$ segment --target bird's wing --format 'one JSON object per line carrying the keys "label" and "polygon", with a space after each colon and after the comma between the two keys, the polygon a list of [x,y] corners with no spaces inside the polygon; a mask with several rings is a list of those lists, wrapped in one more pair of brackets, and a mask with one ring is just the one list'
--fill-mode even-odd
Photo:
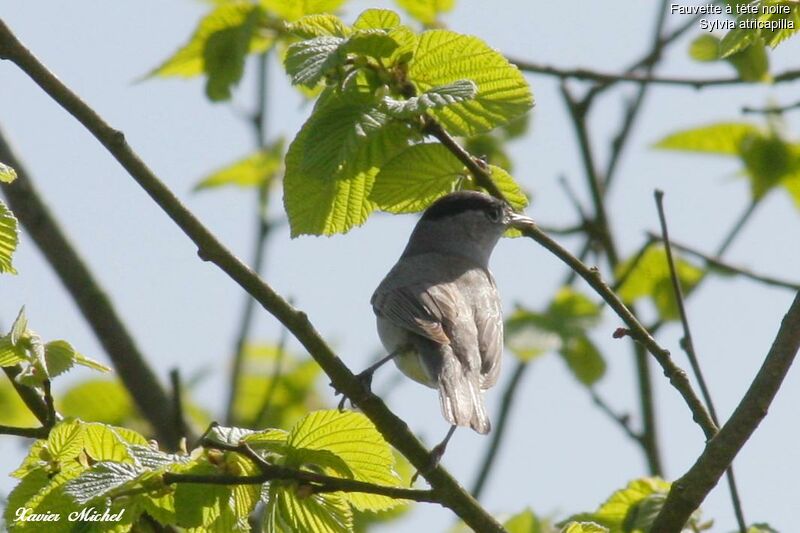
{"label": "bird's wing", "polygon": [[441,306],[448,305],[446,301],[434,295],[440,292],[434,287],[426,287],[421,284],[413,284],[376,291],[372,300],[372,304],[376,312],[396,325],[445,346],[451,343],[445,331],[442,323],[443,317],[448,316]]}
{"label": "bird's wing", "polygon": [[474,309],[481,363],[481,388],[485,390],[493,386],[496,382],[499,376],[501,366],[503,347],[503,320],[500,299],[490,273],[486,272],[492,285],[487,290],[475,295]]}

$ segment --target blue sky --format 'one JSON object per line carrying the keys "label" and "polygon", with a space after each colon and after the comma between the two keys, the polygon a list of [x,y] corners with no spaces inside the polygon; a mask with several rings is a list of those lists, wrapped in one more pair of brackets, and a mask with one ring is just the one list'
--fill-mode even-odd
{"label": "blue sky", "polygon": [[[7,61],[0,64],[0,124],[71,237],[105,287],[162,380],[176,365],[187,375],[204,370],[209,372],[195,396],[205,408],[220,414],[225,395],[227,356],[233,343],[242,293],[225,275],[197,258],[194,247],[87,132]],[[240,256],[250,258],[255,198],[237,189],[195,195],[189,190],[204,174],[251,151],[253,140],[241,112],[252,108],[255,82],[252,63],[232,103],[212,105],[204,98],[201,80],[136,81],[184,42],[207,6],[190,0],[170,2],[50,2],[31,0],[0,6],[0,16],[47,66],[115,126],[123,130],[131,146],[207,225]],[[645,471],[641,453],[594,406],[557,357],[549,356],[536,361],[528,373],[484,502],[493,513],[515,513],[527,505],[545,516],[592,510],[616,489]],[[763,105],[771,98],[784,103],[797,100],[797,83],[778,87],[752,86],[700,90],[658,87],[651,91],[609,198],[609,213],[624,256],[641,246],[644,231],[658,229],[652,190],[663,188],[673,238],[712,251],[749,200],[746,182],[734,176],[739,164],[731,160],[653,151],[651,144],[671,131],[722,120],[755,120],[738,113],[742,105]],[[266,280],[302,308],[352,369],[359,369],[380,350],[368,298],[397,258],[416,219],[412,216],[378,215],[346,236],[290,239],[284,226],[268,249]],[[456,31],[477,35],[507,54],[554,65],[614,71],[637,59],[649,44],[657,3],[626,0],[555,2],[502,1],[492,4],[462,0],[445,20]],[[737,278],[711,279],[688,305],[697,348],[721,417],[728,417],[757,371],[793,295]],[[735,462],[747,517],[787,532],[796,514],[800,454],[795,406],[800,402],[800,373],[793,369],[767,417]],[[511,146],[517,180],[534,195],[529,214],[544,224],[563,225],[574,221],[574,214],[556,180],[564,174],[588,206],[579,154],[555,79],[529,75],[536,102],[529,136]],[[24,303],[32,327],[47,339],[66,338],[89,356],[105,361],[105,355],[31,241],[24,235],[15,263],[21,275],[0,279],[0,323],[8,325]],[[764,201],[728,256],[731,262],[778,276],[800,279],[799,213],[783,193],[774,193]],[[491,262],[507,311],[517,302],[536,309],[545,306],[566,270],[555,258],[528,240],[506,240],[499,245]],[[659,422],[668,477],[686,471],[703,447],[703,438],[679,396],[656,371]],[[610,366],[598,389],[618,410],[637,410],[629,345],[609,338],[621,321],[609,314],[594,336]],[[386,400],[431,444],[446,432],[435,392],[405,381]],[[270,71],[269,135],[293,135],[310,111],[274,62]],[[624,99],[636,89],[629,86],[610,91],[597,103],[590,119],[597,156],[604,164]],[[488,438],[459,430],[443,462],[464,484],[471,484]],[[688,37],[671,47],[661,73],[705,77],[734,74],[727,65],[698,65],[687,58]],[[419,505],[412,518],[390,530],[445,529],[452,517],[438,507]],[[723,483],[704,504],[705,516],[716,519],[716,532],[735,527]],[[797,66],[800,39],[793,39],[770,55],[775,72]],[[22,456],[19,440],[0,438],[0,472],[11,471]],[[262,311],[257,320],[257,339],[276,340],[279,330],[275,320]],[[688,369],[678,345],[679,329],[669,325],[658,339]],[[349,2],[343,17],[350,22],[364,8],[388,2]],[[56,383],[56,393],[91,375],[80,371]],[[488,396],[490,415],[497,411],[504,380]],[[376,390],[398,371],[389,366],[376,377]],[[800,112],[789,117],[790,132],[800,133]],[[14,481],[0,476],[0,491],[10,490]],[[668,24],[683,24],[687,16],[672,15]],[[276,197],[269,208],[277,215],[283,206]],[[505,379],[512,365],[507,353]]]}

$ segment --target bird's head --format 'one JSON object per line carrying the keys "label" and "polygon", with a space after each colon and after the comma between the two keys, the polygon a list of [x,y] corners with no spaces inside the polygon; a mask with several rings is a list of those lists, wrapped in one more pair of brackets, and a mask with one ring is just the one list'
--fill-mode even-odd
{"label": "bird's head", "polygon": [[437,252],[462,256],[475,260],[479,264],[486,266],[492,251],[505,230],[510,227],[522,227],[533,224],[532,220],[526,216],[515,213],[507,203],[486,194],[474,191],[461,191],[447,194],[429,206],[417,224],[411,236],[407,247],[403,255],[408,256],[423,253]]}

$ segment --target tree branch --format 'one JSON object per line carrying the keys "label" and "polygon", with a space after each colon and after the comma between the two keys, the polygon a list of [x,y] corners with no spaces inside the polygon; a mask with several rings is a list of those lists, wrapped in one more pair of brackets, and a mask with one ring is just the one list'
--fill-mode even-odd
{"label": "tree branch", "polygon": [[59,277],[108,355],[117,373],[134,400],[138,409],[151,424],[158,439],[169,449],[176,449],[179,437],[170,414],[164,406],[169,405],[169,398],[116,311],[104,289],[71,243],[35,187],[29,173],[13,151],[5,137],[0,130],[0,158],[12,166],[17,171],[17,179],[12,183],[3,187],[2,191],[14,213]]}
{"label": "tree branch", "polygon": [[741,112],[744,114],[782,114],[794,110],[800,109],[800,101],[789,104],[780,106],[772,105],[764,107],[747,107],[749,106],[742,107]]}
{"label": "tree branch", "polygon": [[[48,422],[49,410],[48,406],[39,390],[17,383],[16,378],[22,370],[19,364],[13,366],[3,367],[4,374],[6,374],[15,390],[28,408],[42,425],[46,426]],[[14,167],[17,172],[19,181],[19,167]]]}
{"label": "tree branch", "polygon": [[224,475],[203,475],[164,473],[163,478],[165,484],[186,483],[229,485],[258,485],[275,480],[291,480],[309,484],[315,492],[353,492],[373,494],[394,498],[429,503],[440,503],[434,490],[420,490],[374,484],[357,480],[334,477],[303,470],[297,470],[269,463],[245,443],[237,446],[223,444],[215,442],[205,442],[204,446],[242,454],[256,464],[262,473],[258,475],[246,476]]}
{"label": "tree branch", "polygon": [[[508,57],[509,62],[515,65],[522,71],[556,77],[562,80],[575,79],[605,84],[611,84],[621,82],[640,84],[656,84],[675,87],[698,89],[709,87],[729,86],[752,83],[736,77],[702,78],[678,77],[660,77],[647,74],[643,75],[632,73],[611,73],[582,68],[567,69]],[[800,70],[788,70],[774,76],[773,83],[791,82],[800,78]]]}
{"label": "tree branch", "polygon": [[245,264],[231,253],[178,199],[155,175],[128,145],[122,133],[108,125],[102,118],[42,65],[16,38],[0,20],[0,56],[9,59],[30,76],[33,81],[91,132],[174,222],[198,246],[198,256],[216,265],[250,294],[270,313],[286,326],[317,362],[331,379],[334,387],[356,403],[387,441],[400,451],[423,475],[440,499],[441,504],[450,509],[475,530],[488,533],[504,531],[503,527],[470,496],[442,466],[430,469],[430,453],[410,430],[405,422],[387,408],[379,398],[367,390],[335,354],[313,326],[306,315],[289,304]]}
{"label": "tree branch", "polygon": [[713,439],[708,442],[704,451],[690,469],[680,478],[674,482],[664,505],[651,529],[651,533],[670,533],[680,530],[693,512],[716,485],[722,475],[765,416],[800,348],[800,293],[798,293],[782,321],[776,337],[759,371],[745,395],[730,418]]}
{"label": "tree branch", "polygon": [[[672,252],[663,201],[664,192],[660,190],[655,190],[655,197],[666,255],[674,294],[684,334],[681,343],[689,361],[712,419],[716,425],[719,425],[718,419],[711,395],[699,363],[695,348],[687,313],[684,302],[683,290],[680,283]],[[728,468],[726,473],[733,507],[740,533],[745,533],[747,528],[733,469],[732,463]],[[714,435],[707,435],[710,439]]]}

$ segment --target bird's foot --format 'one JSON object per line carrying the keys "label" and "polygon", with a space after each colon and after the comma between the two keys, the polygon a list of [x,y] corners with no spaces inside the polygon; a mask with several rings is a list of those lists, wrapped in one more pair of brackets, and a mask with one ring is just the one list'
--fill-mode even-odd
{"label": "bird's foot", "polygon": [[[374,371],[375,369],[370,368],[363,371],[355,376],[356,378],[367,391],[371,392],[371,387]],[[340,391],[331,383],[330,385],[334,388],[336,397],[341,394],[342,397],[338,405],[338,410],[343,411],[346,403],[349,399],[352,407],[354,402]]]}
{"label": "bird's foot", "polygon": [[440,463],[446,449],[447,442],[442,442],[434,447],[431,451],[429,461],[425,468],[421,470],[417,470],[411,479],[410,485],[413,486],[416,481],[420,476],[428,473],[435,469]]}

